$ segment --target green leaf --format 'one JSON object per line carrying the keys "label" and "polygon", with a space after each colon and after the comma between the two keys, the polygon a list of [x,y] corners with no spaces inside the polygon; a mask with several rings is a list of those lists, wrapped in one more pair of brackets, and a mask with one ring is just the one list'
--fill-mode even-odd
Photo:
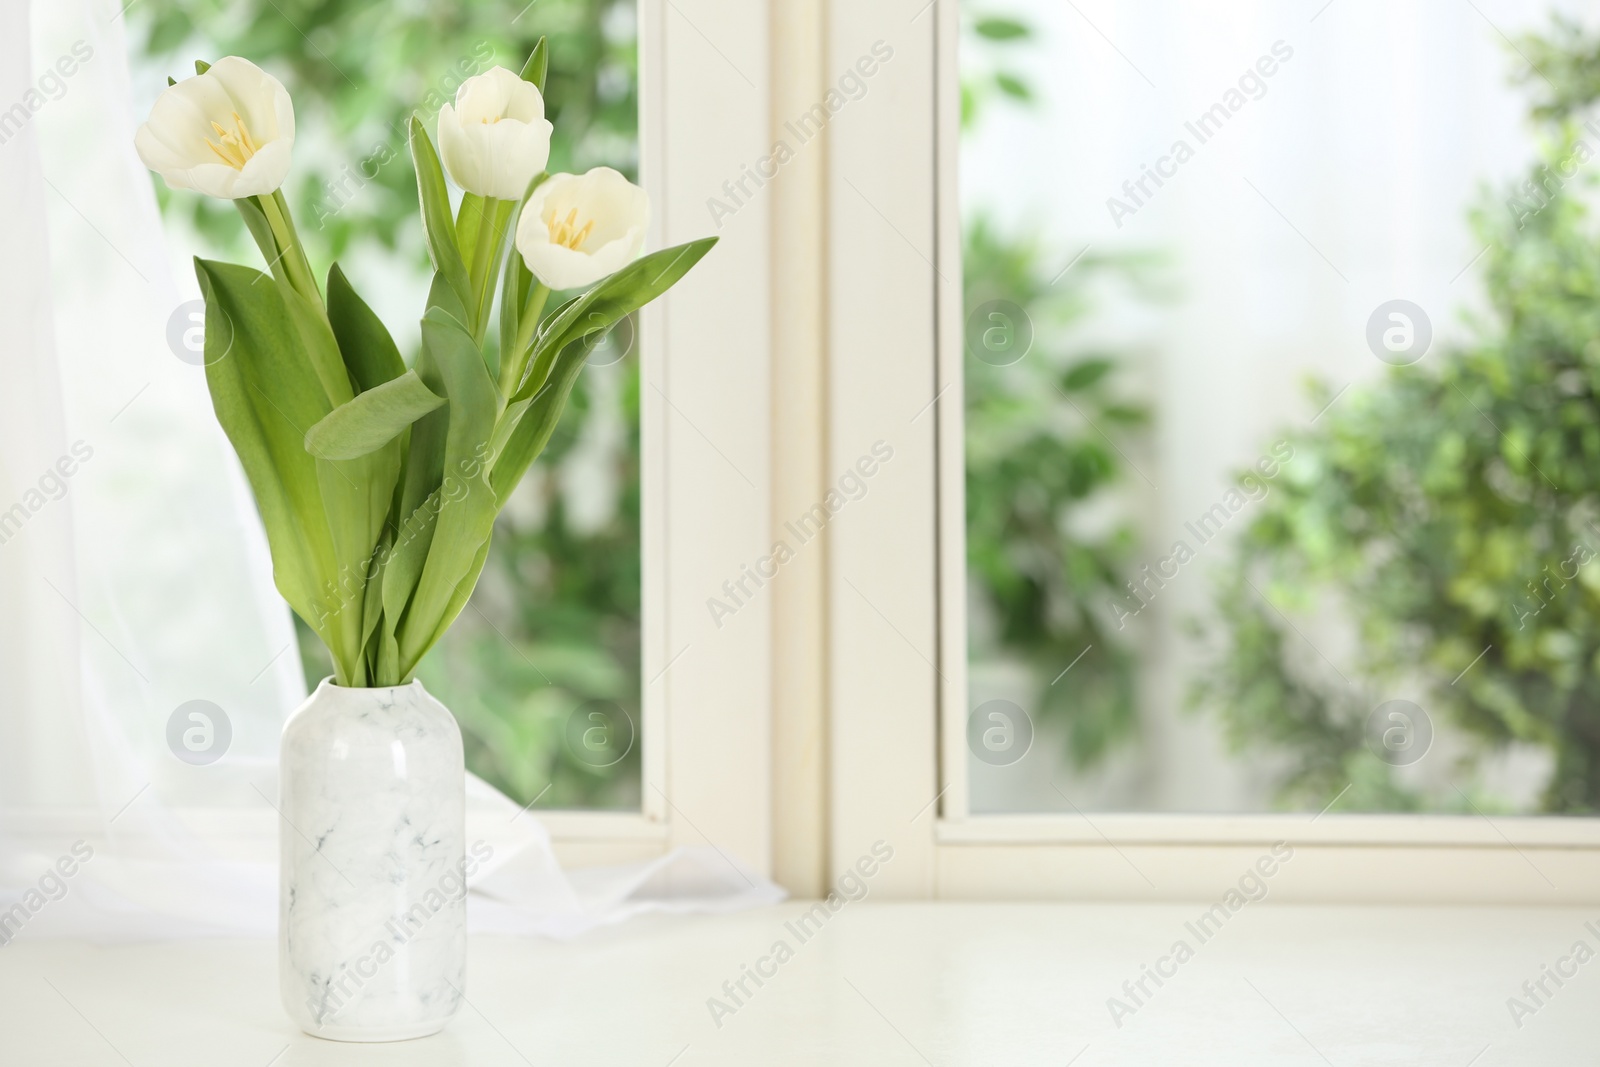
{"label": "green leaf", "polygon": [[604,335],[592,332],[564,349],[554,362],[544,387],[532,399],[521,402],[527,405],[505,444],[496,451],[491,476],[497,508],[503,507],[531,464],[543,450],[552,435],[579,374],[593,348]]}
{"label": "green leaf", "polygon": [[[317,483],[336,559],[335,574],[323,584],[321,601],[325,616],[325,632],[320,634],[332,653],[340,685],[368,685],[362,653],[362,619],[373,550],[384,531],[403,460],[400,441],[394,441],[368,454],[349,460],[316,459]],[[350,402],[357,395],[321,300],[314,302],[286,285],[278,285],[280,295],[324,390],[330,410]]]}
{"label": "green leaf", "polygon": [[521,79],[534,85],[542,95],[546,83],[548,62],[547,38],[540,36],[520,74]]}
{"label": "green leaf", "polygon": [[385,531],[401,466],[400,440],[396,440],[374,452],[351,461],[317,460],[318,481],[338,561],[335,585],[328,593],[329,613],[325,638],[345,686],[369,685],[365,669],[363,624],[368,612],[366,602],[379,594],[370,581],[376,560],[376,547]]}
{"label": "green leaf", "polygon": [[467,270],[463,261],[450,208],[448,192],[439,158],[419,118],[413,114],[410,124],[410,146],[417,176],[424,232],[431,260],[437,272],[442,275],[464,309],[473,306]]}
{"label": "green leaf", "polygon": [[430,286],[425,307],[425,313],[429,310],[437,310],[456,321],[463,330],[470,332],[466,307],[459,299],[442,274],[436,273]]}
{"label": "green leaf", "polygon": [[303,449],[304,431],[327,414],[328,405],[284,306],[281,291],[272,284],[256,284],[266,277],[249,268],[196,259],[196,272],[206,303],[205,359],[207,381],[216,415],[240,460],[253,491],[267,534],[277,587],[290,605],[326,642],[328,610],[322,602],[324,583],[336,578],[337,562],[317,478],[316,460]]}
{"label": "green leaf", "polygon": [[483,217],[486,198],[480,195],[468,192],[464,193],[456,214],[456,237],[458,247],[463,250],[472,249],[475,245]]}
{"label": "green leaf", "polygon": [[210,68],[211,64],[202,60],[195,60],[194,64],[197,75],[204,75]]}
{"label": "green leaf", "polygon": [[391,631],[385,629],[378,634],[378,652],[376,678],[381,680],[375,684],[386,686],[402,684],[403,677],[399,669],[398,654],[398,645]]}
{"label": "green leaf", "polygon": [[1141,407],[1130,405],[1113,403],[1105,405],[1101,408],[1101,413],[1107,421],[1127,425],[1143,425],[1149,423],[1149,414],[1147,410]]}
{"label": "green leaf", "polygon": [[1062,389],[1070,392],[1084,390],[1098,382],[1112,369],[1112,363],[1108,360],[1100,358],[1092,358],[1080,362],[1071,367],[1061,378]]}
{"label": "green leaf", "polygon": [[[338,359],[337,345],[322,312],[287,287],[265,283],[267,276],[248,268],[197,260],[196,270],[208,303],[207,378],[218,418],[245,467],[267,530],[277,585],[292,607],[331,649],[340,685],[365,685],[366,671],[360,648],[367,573],[373,550],[387,520],[402,459],[398,442],[354,461],[335,462],[314,457],[304,448],[305,433],[333,410],[312,359]],[[350,386],[340,363],[337,376],[348,397]]]}
{"label": "green leaf", "polygon": [[490,538],[498,505],[488,480],[489,444],[499,412],[499,394],[488,374],[474,339],[453,319],[433,308],[422,319],[423,346],[443,382],[450,404],[441,483],[430,496],[441,498],[436,508],[436,527],[399,636],[401,673],[407,676],[459,610],[457,588],[472,573],[477,555]]}
{"label": "green leaf", "polygon": [[441,621],[428,643],[430,647],[440,641],[470,599],[486,563],[490,548],[490,539],[486,537],[458,585],[441,616]]}
{"label": "green leaf", "polygon": [[363,392],[396,379],[406,373],[406,366],[393,339],[380,319],[353,289],[337,263],[330,267],[327,282],[327,307],[330,324],[345,364],[357,388]]}
{"label": "green leaf", "polygon": [[[382,595],[384,603],[384,636],[380,648],[380,663],[386,677],[399,677],[399,647],[396,635],[425,564],[432,543],[442,496],[439,491],[443,481],[450,412],[447,405],[417,421],[411,430],[399,509],[396,515],[398,531],[382,577]],[[436,274],[428,297],[429,315],[446,317],[465,333],[464,312],[441,275]],[[444,379],[436,362],[434,348],[425,342],[417,356],[416,369],[423,382],[438,395],[446,392]]]}
{"label": "green leaf", "polygon": [[[393,545],[384,563],[380,593],[383,605],[381,642],[379,652],[380,676],[393,680],[388,684],[399,684],[406,677],[400,666],[399,631],[431,548],[443,499],[436,485],[416,506],[403,507]],[[408,462],[406,493],[409,498],[413,491],[419,433],[414,431],[412,437],[412,460]],[[443,409],[424,420],[436,424],[441,441],[448,414]],[[442,467],[442,449],[439,456]]]}
{"label": "green leaf", "polygon": [[321,297],[308,298],[295,289],[286,278],[278,278],[275,285],[281,296],[288,318],[293,324],[316,377],[322,386],[330,407],[345,403],[354,396],[355,391]]}
{"label": "green leaf", "polygon": [[399,377],[362,392],[350,401],[336,408],[312,427],[305,436],[305,448],[309,453],[323,459],[340,460],[355,459],[375,451],[396,438],[414,422],[444,404],[445,400],[431,391],[413,371],[407,371]]}
{"label": "green leaf", "polygon": [[468,277],[474,300],[468,309],[474,338],[481,343],[486,333],[497,282],[497,275],[502,259],[512,213],[518,206],[516,201],[483,198],[469,194],[462,201],[456,225],[460,249],[473,252]]}
{"label": "green leaf", "polygon": [[1033,32],[1027,24],[1012,18],[996,16],[990,16],[978,19],[974,27],[978,35],[990,40],[999,41],[1014,41],[1031,37]]}
{"label": "green leaf", "polygon": [[536,337],[529,371],[512,398],[518,401],[532,397],[543,387],[557,356],[575,342],[591,335],[602,334],[622,318],[655,299],[670,288],[710,251],[719,239],[708,237],[648,255],[596,284],[592,289],[567,303],[542,324]]}
{"label": "green leaf", "polygon": [[399,677],[385,678],[382,673],[382,634],[378,631],[382,616],[381,577],[384,566],[392,551],[394,528],[386,528],[376,547],[364,591],[361,634],[362,653],[370,685],[382,686],[399,684]]}
{"label": "green leaf", "polygon": [[1018,76],[1004,72],[996,73],[995,79],[998,86],[1006,94],[1021,101],[1030,102],[1034,101],[1034,94],[1032,88]]}

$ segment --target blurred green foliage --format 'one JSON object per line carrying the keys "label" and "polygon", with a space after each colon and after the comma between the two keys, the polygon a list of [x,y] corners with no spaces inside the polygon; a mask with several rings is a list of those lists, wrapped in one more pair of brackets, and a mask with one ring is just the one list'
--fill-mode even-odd
{"label": "blurred green foliage", "polygon": [[[1121,598],[1139,540],[1121,492],[1132,475],[1121,450],[1132,446],[1149,419],[1145,406],[1122,399],[1117,385],[1124,353],[1083,348],[1071,338],[1094,309],[1089,292],[1110,276],[1139,286],[1138,262],[1085,255],[1053,285],[1034,241],[1002,236],[981,216],[969,222],[964,251],[969,338],[984,329],[1011,328],[1000,320],[1015,312],[989,311],[989,301],[1009,301],[1026,318],[1016,327],[1034,332],[1032,348],[1017,362],[1000,367],[974,355],[971,340],[965,362],[967,555],[973,620],[969,654],[976,658],[1021,661],[1038,684],[1030,711],[1066,723],[1070,758],[1078,767],[1089,767],[1136,732],[1136,651],[1105,610],[1106,602]],[[1095,510],[1112,516],[1109,521],[1080,521]]]}
{"label": "blurred green foliage", "polygon": [[1533,103],[1532,114],[1539,119],[1561,123],[1600,99],[1600,36],[1586,32],[1580,22],[1558,14],[1552,17],[1551,29],[1544,35],[1528,35],[1517,43],[1517,56],[1526,61],[1527,67],[1514,66],[1522,72],[1516,77],[1542,95]]}
{"label": "blurred green foliage", "polygon": [[[1519,741],[1548,751],[1555,767],[1542,801],[1548,812],[1583,813],[1600,809],[1600,233],[1590,207],[1600,140],[1573,112],[1600,97],[1600,39],[1559,21],[1549,34],[1520,41],[1520,50],[1541,68],[1533,114],[1546,125],[1545,159],[1530,168],[1528,181],[1488,195],[1472,222],[1487,250],[1482,259],[1489,309],[1461,350],[1431,352],[1416,366],[1390,369],[1375,385],[1352,388],[1311,429],[1289,435],[1297,454],[1245,536],[1219,587],[1220,642],[1194,699],[1218,710],[1238,748],[1288,757],[1281,802],[1319,807],[1350,783],[1341,810],[1467,809],[1466,793],[1407,790],[1365,746],[1363,727],[1370,710],[1404,684],[1426,686],[1431,717],[1456,724],[1477,746],[1451,774],[1464,782],[1481,756]],[[1307,615],[1329,607],[1355,624],[1360,656],[1348,684],[1335,677],[1278,612]]]}
{"label": "blurred green foliage", "polygon": [[1035,40],[1035,31],[1027,22],[1016,17],[994,13],[975,13],[969,8],[963,8],[961,76],[961,122],[964,130],[971,129],[989,103],[1007,99],[1027,106],[1036,103],[1036,96],[1030,80],[1013,66],[1016,46],[1029,44]]}
{"label": "blurred green foliage", "polygon": [[[969,655],[975,663],[1021,663],[1035,684],[1029,712],[1064,724],[1071,763],[1089,768],[1137,733],[1137,649],[1108,615],[1106,602],[1122,597],[1139,541],[1126,492],[1133,473],[1123,450],[1138,448],[1149,418],[1145,406],[1125,399],[1128,353],[1085,346],[1079,339],[1108,286],[1122,286],[1137,300],[1154,299],[1152,261],[1138,257],[1064,253],[1046,247],[1038,236],[1006,233],[982,213],[968,213],[963,244],[967,347],[964,363],[967,549],[970,612]],[[981,14],[967,20],[963,42],[963,131],[972,132],[990,103],[1034,104],[1026,77],[1014,68],[1018,48],[1033,42],[1032,28],[1009,15]]]}
{"label": "blurred green foliage", "polygon": [[[498,64],[518,70],[541,34],[550,38],[547,115],[555,125],[550,170],[581,171],[603,163],[634,177],[639,153],[635,4],[629,0],[475,0],[394,3],[365,0],[145,0],[127,12],[150,86],[191,73],[193,60],[237,53],[282,79],[296,102],[295,168],[286,189],[316,269],[339,257],[387,258],[425,287],[429,267],[417,219],[417,191],[403,129],[414,109],[429,120],[462,79]],[[580,759],[567,739],[569,721],[591,701],[611,702],[639,723],[640,667],[638,360],[620,327],[580,378],[557,432],[500,521],[482,581],[459,622],[419,668],[419,677],[459,717],[470,768],[519,802],[551,807],[637,808],[641,793],[638,739],[621,760],[603,768]],[[211,246],[251,262],[238,213],[205,197],[172,196],[156,181],[165,211],[190,219]],[[330,673],[321,644],[301,625],[301,650],[309,684]]]}

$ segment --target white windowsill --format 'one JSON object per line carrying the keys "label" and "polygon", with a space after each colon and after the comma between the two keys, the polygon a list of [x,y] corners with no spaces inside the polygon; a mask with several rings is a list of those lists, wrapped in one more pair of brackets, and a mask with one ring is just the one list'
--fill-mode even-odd
{"label": "white windowsill", "polygon": [[1569,817],[1355,814],[1243,814],[1101,813],[984,814],[961,820],[940,820],[936,832],[940,843],[973,844],[1059,844],[1090,843],[1194,845],[1215,844],[1269,845],[1277,841],[1301,844],[1431,847],[1481,846],[1485,847],[1600,848],[1600,818]]}
{"label": "white windowsill", "polygon": [[[1600,992],[1600,963],[1586,963],[1517,1027],[1506,1002],[1581,941],[1600,949],[1597,909],[1396,908],[1247,905],[1201,943],[1191,928],[1205,905],[849,903],[802,944],[791,929],[805,903],[721,917],[642,919],[565,943],[506,938],[474,938],[465,1005],[443,1034],[419,1041],[357,1048],[298,1034],[277,1005],[275,947],[268,941],[199,941],[103,947],[26,939],[0,950],[0,1062],[195,1065],[373,1065],[626,1064],[653,1067],[735,1064],[1121,1064],[1438,1064],[1452,1067],[1587,1062]],[[1106,1001],[1154,964],[1181,938],[1195,953],[1116,1026]],[[783,939],[795,952],[717,1027],[706,1004]]]}

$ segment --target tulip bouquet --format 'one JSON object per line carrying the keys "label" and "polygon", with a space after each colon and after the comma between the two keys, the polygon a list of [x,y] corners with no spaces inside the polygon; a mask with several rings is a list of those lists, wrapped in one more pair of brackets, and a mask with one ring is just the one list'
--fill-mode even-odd
{"label": "tulip bouquet", "polygon": [[[519,75],[499,66],[466,81],[438,116],[438,151],[417,117],[409,125],[424,233],[434,274],[421,323],[421,349],[409,367],[383,324],[334,264],[319,288],[282,193],[296,131],[293,104],[282,84],[246,59],[228,57],[165,89],[135,140],[140,157],[171,186],[234,201],[271,272],[197,258],[196,268],[205,303],[205,371],[214,409],[246,472],[266,528],[278,591],[330,649],[339,686],[368,687],[403,685],[464,607],[485,564],[495,517],[549,439],[587,356],[617,322],[675,285],[716,243],[712,237],[641,257],[648,219],[647,195],[615,171],[601,166],[582,175],[546,174],[552,126],[544,117],[545,42],[541,40]],[[452,211],[445,173],[464,191]]]}

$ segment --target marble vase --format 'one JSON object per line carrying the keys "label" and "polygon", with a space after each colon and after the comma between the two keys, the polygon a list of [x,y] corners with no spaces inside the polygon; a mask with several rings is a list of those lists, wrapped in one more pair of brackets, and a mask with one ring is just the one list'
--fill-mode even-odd
{"label": "marble vase", "polygon": [[306,1033],[338,1041],[392,1041],[424,1036],[442,1030],[462,999],[466,944],[464,786],[463,746],[455,718],[418,683],[388,688],[344,688],[325,680],[284,726],[280,766],[280,992],[287,1012]]}

